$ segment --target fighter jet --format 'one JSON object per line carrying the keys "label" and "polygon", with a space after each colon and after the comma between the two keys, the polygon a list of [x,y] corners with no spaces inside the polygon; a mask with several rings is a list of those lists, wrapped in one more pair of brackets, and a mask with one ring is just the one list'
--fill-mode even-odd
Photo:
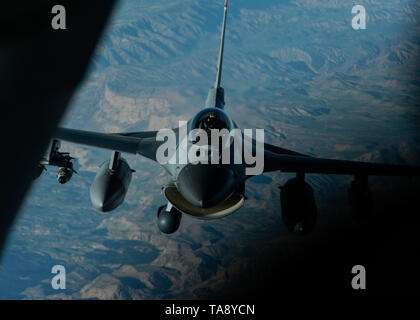
{"label": "fighter jet", "polygon": [[[338,174],[355,176],[348,193],[351,207],[356,211],[367,215],[372,210],[372,197],[368,182],[368,176],[419,176],[420,167],[318,158],[264,143],[263,148],[264,168],[262,173],[277,171],[297,174],[280,188],[280,199],[283,221],[290,231],[300,234],[305,234],[311,231],[315,224],[317,210],[313,189],[305,180],[306,174]],[[246,161],[226,163],[183,163],[178,156],[175,161],[164,163],[159,162],[170,175],[170,183],[163,187],[163,193],[167,200],[167,204],[160,207],[157,212],[157,225],[162,232],[168,234],[176,232],[180,225],[182,213],[201,219],[213,219],[223,217],[234,212],[243,206],[245,199],[245,183],[250,176],[245,173],[249,166]],[[90,188],[90,196],[93,207],[102,212],[108,212],[117,208],[124,200],[134,171],[120,153],[137,154],[157,162],[157,151],[165,142],[158,138],[158,131],[151,131],[111,134],[63,128],[58,128],[54,136],[55,142],[51,144],[55,155],[59,155],[61,162],[47,161],[43,163],[60,166],[63,173],[58,179],[61,183],[69,181],[74,170],[68,155],[58,153],[57,141],[61,140],[84,145],[112,150],[111,158],[101,166]],[[187,135],[198,128],[206,131],[226,129],[227,133],[239,128],[225,109],[224,90],[221,85],[225,33],[228,4],[226,0],[224,6],[224,12],[217,65],[216,79],[209,91],[204,107],[187,122],[184,129],[180,127],[173,129],[176,136],[175,154],[188,151],[195,145],[194,141],[185,140],[181,136],[181,131],[186,129]],[[248,147],[257,152],[257,139],[248,140]],[[234,150],[234,145],[229,143],[225,148]]]}

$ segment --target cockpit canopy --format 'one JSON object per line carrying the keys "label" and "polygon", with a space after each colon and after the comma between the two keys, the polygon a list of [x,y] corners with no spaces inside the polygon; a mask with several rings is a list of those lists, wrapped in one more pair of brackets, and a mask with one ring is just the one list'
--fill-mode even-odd
{"label": "cockpit canopy", "polygon": [[202,110],[192,119],[191,123],[190,130],[196,129],[200,129],[205,130],[209,137],[213,128],[219,130],[226,129],[230,132],[234,127],[233,123],[231,119],[222,109],[214,108],[207,108]]}

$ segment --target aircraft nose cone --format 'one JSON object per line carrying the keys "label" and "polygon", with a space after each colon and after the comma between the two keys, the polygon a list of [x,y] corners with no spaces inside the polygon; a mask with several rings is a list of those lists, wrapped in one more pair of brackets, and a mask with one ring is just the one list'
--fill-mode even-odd
{"label": "aircraft nose cone", "polygon": [[196,206],[203,208],[211,207],[224,200],[232,193],[234,185],[234,175],[232,170],[226,165],[212,164],[189,164],[182,169],[178,177],[178,189],[187,201]]}

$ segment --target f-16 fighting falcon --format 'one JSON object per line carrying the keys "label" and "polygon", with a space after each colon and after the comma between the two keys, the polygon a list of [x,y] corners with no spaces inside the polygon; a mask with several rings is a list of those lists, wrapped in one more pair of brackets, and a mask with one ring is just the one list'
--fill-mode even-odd
{"label": "f-16 fighting falcon", "polygon": [[[171,177],[171,182],[162,189],[168,203],[159,208],[157,214],[158,228],[169,235],[179,229],[182,213],[201,219],[221,218],[241,208],[245,200],[244,192],[247,179],[251,177],[246,170],[250,168],[249,161],[225,161],[214,163],[180,161],[182,155],[192,150],[218,156],[225,151],[238,152],[237,144],[232,143],[230,133],[239,129],[225,109],[224,90],[221,86],[222,69],[227,11],[227,0],[225,3],[215,83],[209,90],[204,108],[181,126],[172,131],[176,139],[173,148],[168,149],[169,161],[159,161],[159,149],[167,144],[158,131],[110,134],[62,128],[57,129],[46,158],[40,162],[40,175],[47,164],[60,167],[57,178],[60,183],[65,183],[70,179],[74,171],[70,155],[59,152],[59,140],[112,150],[111,158],[101,166],[90,188],[90,197],[94,208],[102,212],[108,212],[117,208],[123,201],[128,189],[133,171],[120,153],[138,154],[157,162],[164,167]],[[255,153],[262,152],[263,168],[260,173],[276,171],[296,173],[296,177],[289,180],[280,190],[282,217],[285,224],[290,231],[302,234],[310,232],[314,227],[317,211],[313,189],[305,180],[306,174],[334,174],[353,175],[354,179],[349,189],[350,204],[354,210],[368,214],[372,206],[372,197],[368,184],[368,176],[378,175],[387,176],[419,176],[420,167],[316,158],[262,142],[260,147],[258,140],[242,134],[239,145],[243,145],[240,156],[244,160],[246,150]],[[207,133],[217,130],[227,133],[229,137],[220,149],[202,141],[200,136],[200,143],[185,138],[200,130]],[[232,154],[228,160],[233,160]]]}

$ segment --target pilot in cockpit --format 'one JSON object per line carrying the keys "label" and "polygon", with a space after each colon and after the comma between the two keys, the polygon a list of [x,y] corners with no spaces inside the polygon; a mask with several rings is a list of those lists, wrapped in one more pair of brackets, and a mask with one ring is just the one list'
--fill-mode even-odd
{"label": "pilot in cockpit", "polygon": [[206,117],[199,122],[199,124],[198,128],[205,130],[209,137],[210,137],[212,129],[216,129],[221,130],[227,127],[226,122],[221,119],[214,113],[209,113]]}

